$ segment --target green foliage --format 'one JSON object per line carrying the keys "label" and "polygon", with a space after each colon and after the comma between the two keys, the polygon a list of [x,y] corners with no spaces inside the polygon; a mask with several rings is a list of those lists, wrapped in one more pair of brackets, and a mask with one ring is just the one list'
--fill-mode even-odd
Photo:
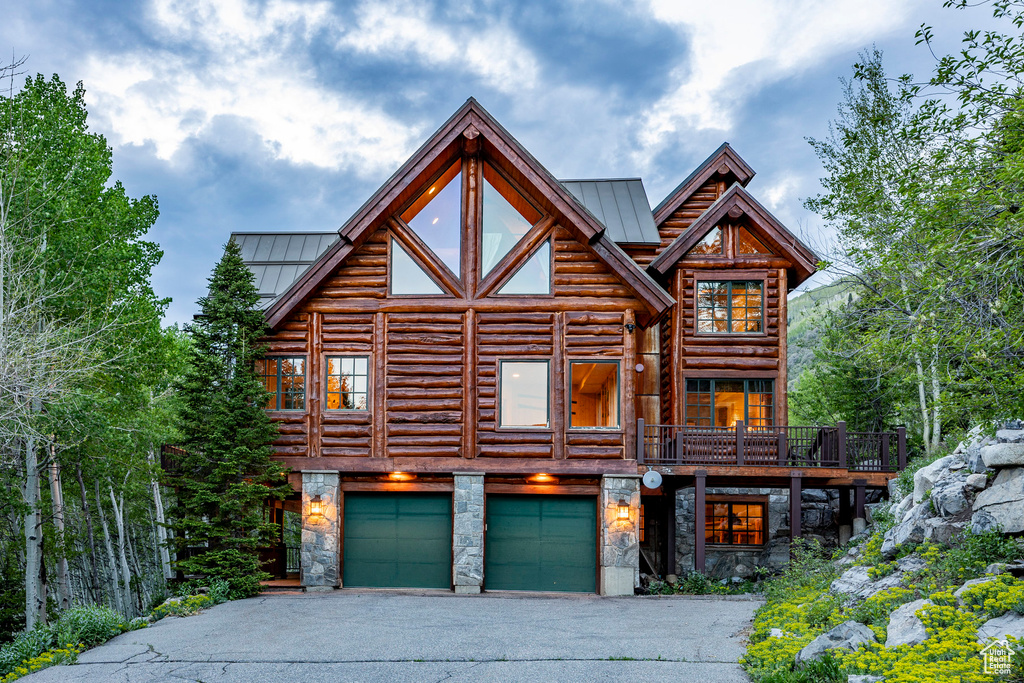
{"label": "green foliage", "polygon": [[159,620],[167,616],[173,616],[184,617],[196,614],[200,611],[215,604],[214,600],[208,595],[195,595],[179,598],[172,598],[159,606],[153,609],[150,616],[155,620]]}
{"label": "green foliage", "polygon": [[38,655],[23,661],[10,672],[0,678],[0,683],[9,683],[29,674],[53,666],[61,664],[70,664],[75,662],[78,656],[85,648],[81,645],[68,644],[68,645],[48,650]]}
{"label": "green foliage", "polygon": [[187,455],[181,458],[181,473],[173,481],[178,490],[174,515],[175,541],[183,558],[177,565],[187,573],[228,581],[232,598],[258,593],[260,580],[269,576],[260,570],[255,551],[275,540],[278,528],[264,517],[267,501],[285,496],[288,487],[281,467],[271,460],[271,443],[278,432],[264,411],[266,392],[253,367],[264,351],[258,341],[265,331],[264,316],[257,306],[259,299],[253,276],[242,260],[237,243],[229,242],[211,277],[209,295],[200,299],[201,316],[186,329],[192,341],[187,351],[187,366],[177,388],[181,401],[179,425]]}
{"label": "green foliage", "polygon": [[[35,670],[42,667],[32,668],[32,660],[41,657],[55,648],[76,648],[76,654],[86,648],[98,645],[133,628],[120,615],[106,607],[88,606],[74,608],[64,611],[55,622],[18,635],[14,640],[0,648],[0,677],[16,671],[19,667]],[[61,656],[58,654],[45,659],[49,660]],[[52,661],[47,666],[60,662]]]}

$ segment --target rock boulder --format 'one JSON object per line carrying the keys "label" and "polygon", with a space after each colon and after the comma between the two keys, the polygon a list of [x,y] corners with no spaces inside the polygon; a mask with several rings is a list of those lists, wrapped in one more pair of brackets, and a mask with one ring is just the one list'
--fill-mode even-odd
{"label": "rock boulder", "polygon": [[914,476],[914,490],[913,499],[915,504],[919,503],[923,500],[926,493],[931,489],[942,474],[946,471],[949,464],[953,461],[954,457],[950,455],[940,458],[918,470]]}
{"label": "rock boulder", "polygon": [[997,443],[981,448],[981,454],[982,460],[987,467],[992,468],[1019,467],[1024,466],[1024,443]]}
{"label": "rock boulder", "polygon": [[843,649],[853,651],[865,643],[876,642],[874,634],[866,625],[853,621],[846,621],[814,639],[797,654],[795,660],[797,664],[818,659],[828,650]]}
{"label": "rock boulder", "polygon": [[901,606],[891,613],[887,629],[887,639],[885,643],[885,648],[891,648],[903,645],[917,645],[928,638],[927,632],[922,622],[916,615],[917,610],[933,603],[923,598]]}
{"label": "rock boulder", "polygon": [[1018,639],[1024,638],[1024,617],[1012,611],[998,617],[987,621],[978,628],[977,639],[979,643],[986,643],[989,639],[993,638],[1001,640],[1007,637],[1008,635]]}
{"label": "rock boulder", "polygon": [[981,533],[999,528],[1005,533],[1016,533],[1024,531],[1024,468],[1013,467],[1001,470],[990,487],[978,494],[973,505],[972,528],[975,533]]}

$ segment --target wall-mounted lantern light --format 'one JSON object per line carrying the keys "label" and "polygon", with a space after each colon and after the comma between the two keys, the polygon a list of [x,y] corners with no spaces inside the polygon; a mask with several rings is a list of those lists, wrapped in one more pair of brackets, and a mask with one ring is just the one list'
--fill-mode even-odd
{"label": "wall-mounted lantern light", "polygon": [[320,495],[318,494],[310,499],[309,515],[312,517],[316,516],[317,517],[323,515],[323,502]]}
{"label": "wall-mounted lantern light", "polygon": [[558,479],[554,476],[547,473],[538,473],[528,477],[529,482],[544,484],[557,483]]}
{"label": "wall-mounted lantern light", "polygon": [[401,482],[410,481],[416,478],[416,475],[409,473],[396,471],[389,473],[388,478],[392,481]]}
{"label": "wall-mounted lantern light", "polygon": [[624,498],[620,498],[617,507],[617,521],[629,521],[630,517],[630,506]]}

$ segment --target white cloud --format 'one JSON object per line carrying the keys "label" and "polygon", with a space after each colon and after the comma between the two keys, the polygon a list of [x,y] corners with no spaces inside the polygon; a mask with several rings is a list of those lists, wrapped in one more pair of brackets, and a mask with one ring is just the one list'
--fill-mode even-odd
{"label": "white cloud", "polygon": [[642,156],[649,158],[668,136],[681,129],[709,129],[728,130],[731,126],[731,104],[771,83],[814,67],[838,52],[865,46],[889,32],[905,25],[918,0],[735,0],[728,3],[684,2],[677,0],[647,0],[656,19],[678,28],[689,40],[687,59],[673,69],[671,90],[640,117]]}
{"label": "white cloud", "polygon": [[760,195],[771,211],[776,212],[784,208],[789,206],[798,199],[797,194],[800,188],[798,178],[792,175],[784,175],[771,185],[761,190]]}

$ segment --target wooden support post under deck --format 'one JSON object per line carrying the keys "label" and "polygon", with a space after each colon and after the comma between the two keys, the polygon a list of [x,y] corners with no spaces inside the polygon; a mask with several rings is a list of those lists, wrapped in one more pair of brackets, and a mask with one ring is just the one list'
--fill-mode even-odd
{"label": "wooden support post under deck", "polygon": [[694,557],[694,569],[704,574],[706,570],[705,551],[705,526],[706,470],[697,470],[695,474],[695,534]]}
{"label": "wooden support post under deck", "polygon": [[791,542],[801,537],[801,523],[802,509],[801,505],[802,497],[802,480],[800,472],[795,471],[791,473],[790,484],[790,520]]}
{"label": "wooden support post under deck", "polygon": [[851,490],[848,486],[838,488],[839,498],[838,525],[840,545],[845,545],[852,534],[852,521]]}
{"label": "wooden support post under deck", "polygon": [[854,515],[855,519],[865,519],[866,488],[864,484],[856,481],[855,492]]}
{"label": "wooden support post under deck", "polygon": [[665,487],[665,492],[668,497],[668,501],[665,507],[667,511],[667,524],[665,524],[667,540],[666,545],[666,574],[672,574],[677,575],[676,554],[676,535],[677,531],[676,522],[676,496],[677,490]]}

